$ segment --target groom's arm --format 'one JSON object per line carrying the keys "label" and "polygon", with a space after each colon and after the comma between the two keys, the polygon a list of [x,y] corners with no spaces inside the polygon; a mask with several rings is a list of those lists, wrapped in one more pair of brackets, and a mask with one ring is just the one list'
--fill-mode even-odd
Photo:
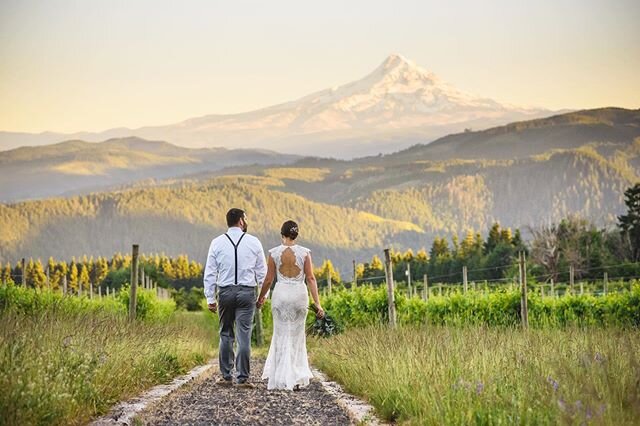
{"label": "groom's arm", "polygon": [[[255,273],[256,281],[259,288],[264,282],[267,272],[267,264],[266,266],[264,251],[262,245],[258,242],[257,246],[258,248],[258,253],[256,261],[255,269]],[[268,291],[267,294],[268,296]]]}
{"label": "groom's arm", "polygon": [[214,253],[214,244],[212,240],[209,250],[206,263],[204,274],[204,293],[208,304],[216,304],[216,289],[218,273],[218,265]]}
{"label": "groom's arm", "polygon": [[256,280],[259,285],[263,283],[267,273],[267,267],[266,265],[264,251],[261,244],[259,242],[257,245],[258,249],[258,253],[256,261],[255,270]]}

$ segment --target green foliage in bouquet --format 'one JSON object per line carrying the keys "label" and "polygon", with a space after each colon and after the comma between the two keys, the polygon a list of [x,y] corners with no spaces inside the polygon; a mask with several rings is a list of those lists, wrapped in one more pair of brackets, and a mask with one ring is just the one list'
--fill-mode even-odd
{"label": "green foliage in bouquet", "polygon": [[[343,331],[343,327],[338,323],[334,319],[332,316],[325,312],[324,318],[319,318],[315,317],[314,321],[307,327],[307,333],[313,335],[323,337],[329,337],[340,333]],[[309,308],[314,314],[314,316],[318,313],[318,308],[312,303]]]}

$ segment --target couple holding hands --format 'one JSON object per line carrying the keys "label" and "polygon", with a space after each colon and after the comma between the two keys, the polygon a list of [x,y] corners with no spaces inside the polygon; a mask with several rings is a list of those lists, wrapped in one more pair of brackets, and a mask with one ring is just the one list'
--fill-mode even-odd
{"label": "couple holding hands", "polygon": [[[261,242],[254,236],[247,234],[247,215],[242,209],[232,208],[226,215],[228,231],[211,241],[204,273],[204,291],[210,311],[219,313],[220,329],[219,364],[222,377],[217,383],[224,385],[233,385],[232,371],[235,363],[237,384],[242,387],[254,387],[249,383],[251,336],[255,309],[263,306],[272,283],[277,278],[271,301],[273,321],[273,333],[270,347],[261,379],[268,379],[267,389],[283,389],[292,390],[308,385],[312,376],[307,357],[305,327],[309,301],[307,285],[317,309],[316,315],[321,318],[325,315],[320,303],[310,250],[295,243],[300,230],[294,221],[286,221],[281,228],[282,244],[269,250],[269,256],[266,262]],[[255,301],[255,286],[261,283],[261,292]],[[237,353],[234,357],[234,343],[237,339]]]}

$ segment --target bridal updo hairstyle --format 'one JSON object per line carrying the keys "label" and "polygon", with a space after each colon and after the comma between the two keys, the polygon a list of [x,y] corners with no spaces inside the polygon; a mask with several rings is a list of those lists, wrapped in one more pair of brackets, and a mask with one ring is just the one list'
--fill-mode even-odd
{"label": "bridal updo hairstyle", "polygon": [[296,239],[299,233],[299,229],[297,223],[291,220],[284,222],[281,228],[281,235],[288,238],[292,240]]}

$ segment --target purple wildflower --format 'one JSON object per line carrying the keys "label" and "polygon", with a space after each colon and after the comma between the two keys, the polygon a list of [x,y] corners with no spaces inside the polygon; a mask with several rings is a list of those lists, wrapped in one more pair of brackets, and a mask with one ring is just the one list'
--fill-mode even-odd
{"label": "purple wildflower", "polygon": [[566,411],[566,405],[563,399],[561,398],[559,398],[557,402],[560,409],[564,411]]}
{"label": "purple wildflower", "polygon": [[605,361],[605,357],[600,352],[596,352],[594,355],[594,361],[598,362],[596,363],[601,363]]}
{"label": "purple wildflower", "polygon": [[547,377],[547,382],[551,384],[554,390],[554,391],[558,391],[559,387],[559,383],[550,376]]}

